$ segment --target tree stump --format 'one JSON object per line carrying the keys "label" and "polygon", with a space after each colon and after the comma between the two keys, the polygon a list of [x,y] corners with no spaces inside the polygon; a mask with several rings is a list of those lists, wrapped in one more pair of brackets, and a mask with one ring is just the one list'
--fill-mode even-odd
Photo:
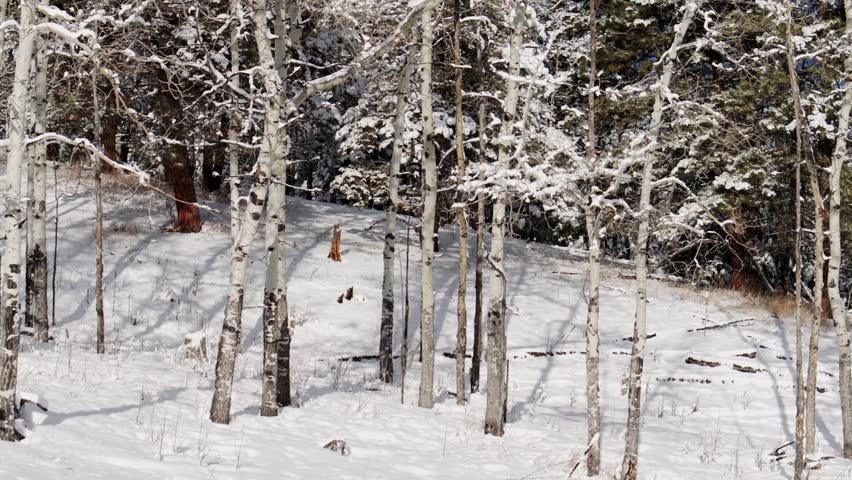
{"label": "tree stump", "polygon": [[336,262],[342,262],[341,245],[341,230],[339,224],[334,225],[334,229],[331,248],[329,253],[328,258]]}
{"label": "tree stump", "polygon": [[208,345],[206,335],[202,332],[194,332],[196,333],[186,334],[184,341],[184,359],[207,362],[209,358],[208,351]]}

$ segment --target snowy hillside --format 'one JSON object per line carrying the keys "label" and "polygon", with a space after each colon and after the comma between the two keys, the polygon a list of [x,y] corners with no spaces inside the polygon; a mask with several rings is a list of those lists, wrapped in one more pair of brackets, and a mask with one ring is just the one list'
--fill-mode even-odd
{"label": "snowy hillside", "polygon": [[[22,480],[63,479],[173,479],[388,478],[495,479],[567,478],[585,449],[584,265],[558,249],[515,242],[509,245],[510,307],[509,340],[510,377],[506,434],[503,438],[482,435],[485,394],[474,394],[467,407],[458,407],[446,390],[454,388],[454,362],[440,353],[453,351],[455,341],[456,235],[448,229],[441,233],[443,257],[437,258],[437,405],[432,411],[415,407],[419,368],[415,360],[407,377],[405,405],[400,405],[400,382],[391,387],[378,383],[375,360],[351,361],[345,357],[374,355],[377,351],[381,280],[381,232],[370,228],[382,214],[290,199],[289,229],[292,252],[288,259],[290,304],[298,323],[293,337],[294,396],[300,408],[286,408],[278,418],[260,418],[260,300],[262,289],[262,260],[254,254],[244,317],[243,354],[239,357],[231,426],[214,425],[208,420],[214,364],[184,360],[181,346],[186,333],[204,331],[214,356],[220,332],[227,281],[227,253],[230,242],[223,220],[211,215],[204,233],[176,234],[159,231],[169,205],[146,194],[114,191],[107,199],[106,307],[108,355],[94,356],[92,201],[85,187],[67,188],[62,199],[54,342],[45,346],[23,341],[18,390],[36,394],[50,407],[46,416],[31,415],[29,436],[20,443],[0,442],[0,478]],[[791,318],[777,318],[727,291],[700,291],[654,282],[650,292],[650,340],[645,375],[640,479],[790,479],[791,454],[777,461],[772,451],[793,440],[794,382]],[[622,380],[627,368],[634,303],[632,282],[613,270],[605,270],[602,303],[603,472],[612,474],[622,456],[626,403]],[[826,391],[818,396],[817,449],[825,457],[837,455],[841,443],[834,340],[826,336],[820,370]],[[850,478],[852,463],[826,458],[810,478]],[[411,344],[416,346],[419,248],[412,248],[412,299]],[[332,225],[339,222],[343,229],[343,263],[327,260]],[[350,454],[344,457],[322,447],[334,439],[345,439]],[[354,286],[354,299],[337,304],[337,296]],[[395,339],[401,330],[398,311]],[[687,364],[687,358],[710,364]],[[572,478],[585,475],[581,466]]]}

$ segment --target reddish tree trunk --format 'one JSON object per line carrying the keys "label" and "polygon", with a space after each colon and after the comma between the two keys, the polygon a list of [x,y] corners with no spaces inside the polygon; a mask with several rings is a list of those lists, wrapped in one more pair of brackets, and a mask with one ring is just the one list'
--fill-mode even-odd
{"label": "reddish tree trunk", "polygon": [[197,198],[193,182],[187,146],[183,145],[168,145],[169,155],[166,166],[166,175],[168,182],[172,185],[175,199],[176,199],[177,219],[174,227],[175,231],[185,233],[193,233],[201,231],[202,223],[199,208],[195,205]]}
{"label": "reddish tree trunk", "polygon": [[[196,204],[197,200],[193,178],[194,165],[190,161],[189,150],[186,144],[188,137],[186,130],[185,110],[179,99],[166,89],[159,96],[161,108],[164,113],[173,117],[174,121],[170,128],[166,128],[164,135],[173,141],[163,144],[164,154],[164,165],[166,180],[172,186],[176,204],[177,219],[173,231],[184,233],[195,233],[201,230],[202,223],[199,210]],[[168,84],[165,72],[159,71],[160,80],[163,85]]]}

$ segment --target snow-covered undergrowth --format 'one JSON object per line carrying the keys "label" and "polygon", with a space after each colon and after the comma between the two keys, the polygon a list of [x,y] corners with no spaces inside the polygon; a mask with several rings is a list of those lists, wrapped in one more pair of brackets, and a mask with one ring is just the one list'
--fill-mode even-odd
{"label": "snow-covered undergrowth", "polygon": [[[204,233],[187,235],[161,232],[169,205],[144,193],[112,192],[107,200],[106,304],[108,355],[95,356],[93,201],[84,187],[65,190],[61,205],[54,342],[45,346],[23,341],[18,388],[49,400],[48,415],[28,418],[29,436],[18,444],[0,443],[0,479],[178,479],[383,478],[500,479],[567,478],[586,447],[584,375],[585,265],[562,250],[513,242],[508,245],[510,386],[505,437],[483,436],[484,394],[474,394],[466,407],[459,407],[446,390],[454,390],[454,361],[444,356],[455,344],[456,236],[452,230],[441,231],[442,254],[436,261],[437,402],[433,411],[415,407],[420,368],[414,360],[406,382],[405,404],[400,404],[399,364],[395,386],[379,384],[375,361],[352,361],[345,358],[377,353],[382,265],[382,228],[370,228],[383,214],[291,199],[289,213],[289,297],[294,323],[293,351],[295,408],[284,409],[278,418],[260,418],[262,247],[258,241],[251,264],[231,426],[208,422],[214,364],[184,360],[181,347],[186,334],[203,331],[215,356],[226,294],[229,239],[224,219],[211,215]],[[700,291],[653,282],[650,291],[650,334],[644,384],[640,479],[763,479],[792,478],[791,455],[777,461],[772,451],[793,440],[794,404],[793,328],[790,318],[776,318],[736,295],[721,291]],[[607,269],[602,288],[602,384],[604,472],[611,476],[620,462],[626,411],[625,383],[634,307],[633,283]],[[835,456],[841,449],[835,342],[829,328],[823,342],[816,441],[820,456]],[[411,245],[411,346],[416,360],[419,278],[417,246]],[[827,458],[810,478],[852,478],[852,463]],[[343,227],[343,263],[326,259],[335,222]],[[335,438],[346,440],[350,455],[342,456],[322,447]],[[354,286],[354,299],[337,303],[338,296]],[[720,364],[714,367],[685,363],[688,358]],[[398,307],[395,351],[399,346],[401,311]],[[696,330],[739,320],[746,320],[723,328]],[[581,465],[572,478],[583,478]]]}

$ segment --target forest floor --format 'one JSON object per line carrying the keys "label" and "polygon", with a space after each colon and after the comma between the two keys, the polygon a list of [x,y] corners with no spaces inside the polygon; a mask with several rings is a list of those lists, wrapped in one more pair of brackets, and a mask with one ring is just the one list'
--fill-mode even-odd
{"label": "forest floor", "polygon": [[[42,345],[23,339],[18,390],[38,395],[49,407],[47,415],[28,415],[29,435],[19,444],[0,443],[0,479],[238,479],[322,478],[345,479],[524,479],[567,478],[586,448],[584,340],[586,266],[567,250],[513,241],[507,247],[510,379],[506,433],[502,438],[483,435],[484,393],[474,394],[465,407],[455,404],[454,361],[442,355],[454,350],[456,329],[457,235],[454,230],[441,230],[441,253],[436,262],[436,405],[432,411],[416,407],[420,368],[413,354],[402,405],[399,380],[389,387],[378,382],[376,361],[353,362],[344,358],[377,353],[382,267],[383,213],[290,199],[288,271],[291,316],[295,321],[292,358],[295,408],[284,408],[278,418],[260,418],[262,247],[259,241],[251,258],[243,326],[243,354],[239,357],[230,426],[214,425],[208,420],[214,364],[182,359],[185,334],[203,331],[215,356],[226,297],[230,240],[225,217],[206,213],[205,231],[196,235],[163,232],[171,207],[168,202],[129,187],[113,187],[106,200],[106,294],[107,355],[95,355],[93,195],[84,181],[61,187],[56,310],[52,344]],[[757,302],[726,291],[703,290],[652,281],[649,294],[650,338],[645,366],[640,471],[641,479],[792,479],[792,446],[780,450],[788,456],[778,459],[772,452],[794,439],[794,332],[791,314],[773,315]],[[601,292],[603,467],[610,479],[620,464],[627,404],[623,379],[628,365],[634,308],[634,283],[615,268],[606,268]],[[816,457],[835,457],[841,448],[835,340],[829,327],[823,337],[819,381]],[[419,251],[412,241],[410,346],[416,353],[419,286]],[[851,462],[830,458],[820,460],[811,479],[852,479]],[[333,224],[343,227],[343,263],[327,260]],[[338,455],[322,447],[333,439],[345,439],[350,455]],[[337,297],[352,286],[355,298],[338,304]],[[399,349],[401,308],[398,300],[395,352]],[[719,363],[714,367],[685,363],[688,358]],[[473,298],[467,303],[472,334]],[[584,478],[581,465],[571,478]],[[56,204],[50,199],[51,223]]]}

